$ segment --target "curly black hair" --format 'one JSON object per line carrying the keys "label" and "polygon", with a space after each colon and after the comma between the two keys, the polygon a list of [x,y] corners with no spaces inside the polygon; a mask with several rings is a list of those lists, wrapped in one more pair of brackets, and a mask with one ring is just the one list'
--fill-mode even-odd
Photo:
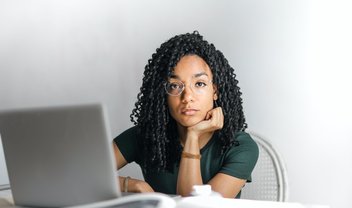
{"label": "curly black hair", "polygon": [[224,118],[224,125],[222,129],[218,131],[222,144],[222,148],[221,155],[227,148],[238,144],[235,138],[235,134],[239,131],[243,131],[247,126],[244,116],[240,89],[233,68],[231,67],[221,51],[217,50],[213,44],[209,44],[196,30],[195,32],[178,35],[170,39],[161,45],[152,56],[145,68],[143,82],[135,104],[135,108],[130,116],[132,122],[138,127],[140,135],[143,137],[140,144],[143,150],[142,155],[143,161],[141,165],[143,171],[155,170],[160,171],[172,169],[175,162],[180,159],[181,146],[178,135],[176,122],[171,116],[168,109],[167,99],[167,95],[164,89],[165,80],[171,75],[176,65],[183,56],[188,55],[197,55],[203,59],[209,66],[213,75],[213,82],[217,87],[218,98],[213,105],[222,107]]}

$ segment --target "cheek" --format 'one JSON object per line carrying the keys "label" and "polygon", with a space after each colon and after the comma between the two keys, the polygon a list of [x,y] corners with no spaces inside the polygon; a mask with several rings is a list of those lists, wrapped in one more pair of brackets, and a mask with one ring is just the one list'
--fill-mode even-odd
{"label": "cheek", "polygon": [[176,107],[178,104],[177,98],[176,100],[174,97],[168,97],[167,100],[169,111],[172,116],[173,116],[175,111],[176,111]]}
{"label": "cheek", "polygon": [[208,94],[208,95],[203,98],[205,99],[202,99],[202,101],[204,109],[209,111],[210,110],[214,108],[214,99],[213,94]]}

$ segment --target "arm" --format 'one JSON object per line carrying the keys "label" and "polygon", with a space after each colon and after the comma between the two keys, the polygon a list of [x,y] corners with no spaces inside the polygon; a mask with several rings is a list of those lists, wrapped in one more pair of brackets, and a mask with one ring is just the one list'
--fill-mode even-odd
{"label": "arm", "polygon": [[[127,190],[129,192],[154,192],[154,191],[150,186],[149,184],[143,181],[136,179],[132,179],[131,177],[128,181],[128,185]],[[117,168],[119,169],[123,167],[128,163],[122,154],[115,142],[113,142],[113,146],[116,164]],[[125,187],[123,187],[125,178],[120,176],[119,178],[120,190],[124,191]]]}
{"label": "arm", "polygon": [[[200,154],[200,144],[204,139],[207,143],[216,129],[222,129],[223,123],[223,116],[222,109],[219,107],[208,112],[204,121],[202,121],[195,125],[187,128],[187,130],[184,136],[185,138],[184,148],[183,151],[191,154],[198,155]],[[198,185],[203,184],[201,173],[200,164],[200,159],[189,158],[185,157],[181,157],[180,165],[177,183],[177,193],[183,196],[187,196],[191,193],[193,185]]]}
{"label": "arm", "polygon": [[[202,178],[201,175],[200,163],[200,159],[196,159],[188,158],[181,157],[180,166],[178,174],[177,187],[177,194],[179,194],[183,196],[187,196],[191,193],[193,185],[198,185],[203,184]],[[200,155],[200,150],[197,136],[190,134],[192,135],[187,135],[187,138],[184,146],[184,150],[182,151],[187,152],[196,155]]]}
{"label": "arm", "polygon": [[114,153],[116,164],[116,166],[118,170],[123,167],[127,164],[127,161],[126,160],[117,146],[115,142],[113,142],[113,147]]}
{"label": "arm", "polygon": [[[213,191],[220,193],[223,197],[230,198],[235,198],[242,188],[246,182],[246,181],[247,180],[238,178],[222,173],[218,173],[207,183],[211,186]],[[190,175],[195,175],[193,174],[189,174],[183,179],[186,179],[182,181],[180,176],[181,174],[182,159],[181,161],[179,174],[178,185],[179,183],[180,182],[185,184],[189,184],[193,184],[187,188],[190,188],[184,192],[186,192],[186,194],[181,194],[180,190],[178,190],[178,193],[182,195],[185,196],[189,195],[189,194],[192,190],[192,186],[195,185],[204,183],[201,180],[200,167],[200,161],[199,160],[195,160],[193,159],[195,163],[198,162],[198,164],[192,167],[195,167],[199,167],[199,170],[196,168],[193,170],[188,170],[192,173],[198,173],[200,177],[191,178]],[[199,183],[192,183],[192,180],[196,182],[197,179],[201,181]],[[191,164],[182,164],[186,166]],[[186,173],[185,169],[184,170]]]}
{"label": "arm", "polygon": [[[223,116],[221,108],[216,108],[211,110],[207,116],[205,121],[203,121],[194,126],[189,128],[187,132],[185,145],[184,146],[184,151],[195,155],[200,154],[199,138],[206,133],[213,132],[218,129],[221,129],[223,125]],[[187,196],[191,193],[193,185],[199,185],[203,184],[200,167],[200,159],[181,158],[178,178],[177,185],[177,193],[183,196]],[[234,198],[240,191],[247,180],[238,178],[222,173],[217,173],[208,183],[212,188],[213,191],[219,192],[222,196],[230,198]]]}
{"label": "arm", "polygon": [[246,182],[246,180],[245,179],[241,179],[222,173],[218,173],[210,180],[208,184],[211,185],[212,189],[213,190],[219,193],[224,197],[229,198],[235,198],[242,188]]}
{"label": "arm", "polygon": [[213,190],[221,193],[224,197],[228,197],[232,198],[238,195],[241,190],[247,181],[247,179],[250,179],[250,176],[257,162],[259,155],[259,151],[258,146],[254,140],[248,134],[243,132],[239,132],[236,136],[237,141],[240,143],[240,146],[229,149],[226,153],[226,160],[224,157],[224,162],[221,169],[208,183],[212,186]]}

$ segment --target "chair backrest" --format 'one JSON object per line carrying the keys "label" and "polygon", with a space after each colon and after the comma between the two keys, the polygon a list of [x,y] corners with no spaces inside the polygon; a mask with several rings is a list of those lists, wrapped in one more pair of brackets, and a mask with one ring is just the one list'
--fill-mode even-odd
{"label": "chair backrest", "polygon": [[257,164],[252,173],[252,183],[246,183],[245,187],[242,189],[241,198],[244,199],[262,200],[273,201],[288,201],[288,190],[287,173],[283,162],[280,156],[270,143],[262,137],[255,133],[250,131],[247,131],[255,141],[258,145],[259,149],[259,156]]}

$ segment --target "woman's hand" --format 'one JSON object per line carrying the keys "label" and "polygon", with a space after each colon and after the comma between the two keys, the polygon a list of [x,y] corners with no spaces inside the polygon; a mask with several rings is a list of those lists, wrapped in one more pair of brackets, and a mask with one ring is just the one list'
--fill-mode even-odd
{"label": "woman's hand", "polygon": [[224,119],[223,113],[221,107],[217,107],[209,111],[206,115],[205,119],[202,121],[193,126],[189,127],[188,127],[187,131],[189,135],[190,134],[194,135],[198,137],[205,133],[212,132],[216,130],[220,129],[223,127]]}
{"label": "woman's hand", "polygon": [[[144,181],[136,179],[130,178],[129,177],[128,182],[127,192],[136,192],[140,193],[145,192],[154,192],[154,191],[148,183]],[[126,178],[124,177],[119,177],[120,188],[123,192],[124,191],[126,190],[125,183]]]}
{"label": "woman's hand", "polygon": [[154,191],[150,185],[146,182],[141,180],[135,179],[129,179],[128,190],[128,192],[136,192],[140,193],[147,192],[154,192]]}

